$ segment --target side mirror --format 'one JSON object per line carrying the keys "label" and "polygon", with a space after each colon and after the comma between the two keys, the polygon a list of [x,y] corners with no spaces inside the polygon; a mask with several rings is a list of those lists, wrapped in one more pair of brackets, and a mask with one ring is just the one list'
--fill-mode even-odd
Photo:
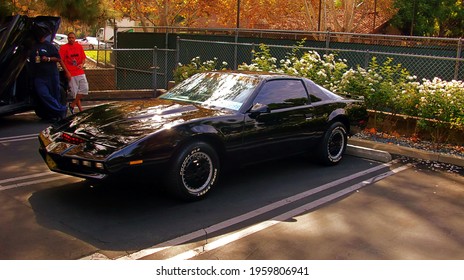
{"label": "side mirror", "polygon": [[251,118],[255,118],[262,114],[266,113],[270,113],[270,108],[266,105],[258,103],[257,103],[250,109],[249,113]]}

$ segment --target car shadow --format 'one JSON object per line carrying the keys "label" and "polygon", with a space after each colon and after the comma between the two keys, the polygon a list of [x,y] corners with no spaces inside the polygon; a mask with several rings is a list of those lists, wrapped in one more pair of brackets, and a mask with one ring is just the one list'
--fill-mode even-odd
{"label": "car shadow", "polygon": [[370,167],[370,162],[357,158],[348,156],[338,165],[330,168],[321,166],[304,158],[295,158],[260,164],[230,171],[222,175],[219,184],[206,199],[194,202],[182,202],[171,197],[160,190],[158,181],[148,182],[131,180],[119,181],[113,184],[93,187],[86,181],[41,190],[33,193],[29,200],[39,225],[46,228],[60,231],[92,245],[101,250],[120,251],[141,250],[182,235],[196,231],[256,209],[274,202]]}

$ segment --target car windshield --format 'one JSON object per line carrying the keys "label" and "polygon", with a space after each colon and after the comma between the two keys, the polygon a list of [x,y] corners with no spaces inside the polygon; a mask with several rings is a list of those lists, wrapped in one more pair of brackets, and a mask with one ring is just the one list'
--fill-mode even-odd
{"label": "car windshield", "polygon": [[159,98],[165,99],[188,102],[201,104],[205,106],[211,106],[239,110],[242,105],[252,93],[260,81],[258,77],[237,73],[206,72],[197,74],[185,80]]}

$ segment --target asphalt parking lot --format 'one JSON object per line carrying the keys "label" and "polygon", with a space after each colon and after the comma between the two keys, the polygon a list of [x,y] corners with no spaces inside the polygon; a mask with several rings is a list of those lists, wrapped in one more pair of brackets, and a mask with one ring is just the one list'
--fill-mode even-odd
{"label": "asphalt parking lot", "polygon": [[365,182],[366,186],[348,194],[320,207],[313,207],[311,203],[305,206],[308,210],[301,214],[284,214],[274,218],[271,226],[262,223],[240,230],[229,235],[212,238],[192,244],[181,250],[174,250],[144,257],[144,259],[165,259],[228,260],[261,260],[266,259],[279,260],[464,260],[464,181],[463,160],[459,157],[440,155],[425,151],[355,139],[351,139],[348,154],[383,162],[399,161],[404,166],[397,171],[393,170],[394,176],[386,176],[380,179],[372,178],[373,183]]}
{"label": "asphalt parking lot", "polygon": [[[222,221],[222,217],[215,221],[205,218],[204,235],[196,240],[174,245],[176,240],[163,241],[171,244],[168,249],[153,254],[150,248],[158,244],[152,234],[161,235],[158,228],[164,211],[177,211],[177,216],[168,216],[166,224],[180,223],[179,227],[187,227],[183,222],[198,219],[200,213],[223,212],[232,215],[239,215],[221,207],[234,201],[227,189],[217,195],[224,198],[215,209],[209,201],[195,205],[186,205],[167,202],[160,198],[138,197],[136,193],[128,196],[114,194],[108,199],[104,191],[97,196],[91,194],[91,190],[83,189],[80,182],[69,178],[1,192],[0,198],[3,209],[0,251],[6,259],[128,259],[134,246],[124,252],[124,248],[104,241],[116,232],[115,240],[128,238],[131,242],[140,243],[135,237],[143,237],[145,243],[136,259],[265,260],[460,260],[464,259],[464,176],[461,159],[455,158],[457,167],[451,168],[450,158],[419,151],[412,151],[399,147],[354,139],[350,139],[348,168],[367,163],[356,157],[368,158],[377,164],[397,159],[397,164],[390,171],[405,167],[390,176],[383,177],[377,174],[365,179],[359,187],[353,188],[348,181],[342,189],[348,191],[337,198],[304,202],[297,207],[298,211],[289,210],[245,226],[241,225],[224,233],[207,234],[207,229]],[[38,172],[46,167],[38,160],[36,164],[32,161],[29,140],[20,141],[12,158],[19,161],[22,155],[21,166],[26,164]],[[314,171],[316,167],[306,170],[304,166],[296,165],[299,171],[289,168],[295,182],[283,186],[294,187],[297,181],[294,174],[300,174],[303,181],[310,174],[322,177],[324,170]],[[35,123],[33,116],[14,117],[16,134],[28,134],[16,130],[23,123],[25,130],[37,131],[33,126],[45,124]],[[258,198],[246,197],[254,204],[249,209],[255,209]],[[313,178],[302,184],[301,191],[306,190]],[[259,175],[249,187],[263,182]],[[12,143],[10,139],[2,144],[6,150]],[[240,181],[229,184],[231,188],[244,183]],[[278,176],[284,182],[288,181],[285,173]],[[236,202],[240,203],[245,199],[242,195]],[[192,215],[187,219],[181,219],[186,214]],[[244,187],[242,192],[248,192],[250,188]],[[5,179],[3,185],[12,185]],[[327,181],[336,180],[328,176]],[[172,234],[167,229],[162,232]],[[11,175],[13,166],[8,169]]]}
{"label": "asphalt parking lot", "polygon": [[[308,213],[296,216],[250,236],[240,241],[198,255],[192,259],[234,259],[321,260],[464,260],[464,177],[461,175],[415,168],[409,168],[391,177],[386,178],[359,190],[343,198]],[[262,240],[266,240],[264,246]]]}

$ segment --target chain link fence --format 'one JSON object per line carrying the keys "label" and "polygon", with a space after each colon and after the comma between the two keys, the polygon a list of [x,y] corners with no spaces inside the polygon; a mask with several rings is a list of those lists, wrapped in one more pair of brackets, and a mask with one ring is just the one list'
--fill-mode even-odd
{"label": "chain link fence", "polygon": [[105,50],[87,51],[86,69],[85,70],[89,85],[91,91],[128,90],[137,90],[146,89],[153,90],[159,88],[167,88],[169,81],[173,79],[173,70],[176,66],[176,50],[172,49],[162,49],[154,48],[152,49],[115,49]]}
{"label": "chain link fence", "polygon": [[444,80],[464,80],[464,60],[461,39],[414,37],[362,34],[356,34],[321,32],[292,32],[280,33],[276,31],[261,31],[245,38],[235,36],[234,42],[206,40],[184,39],[178,36],[174,48],[138,48],[93,50],[87,52],[88,60],[86,64],[86,71],[91,91],[106,90],[129,90],[167,88],[169,81],[173,80],[173,72],[179,63],[188,64],[193,58],[198,57],[203,61],[218,59],[219,64],[226,61],[229,69],[236,69],[242,63],[251,63],[253,56],[253,50],[259,50],[259,44],[252,41],[262,42],[259,37],[268,39],[265,43],[269,48],[272,56],[276,58],[277,62],[286,57],[303,38],[312,38],[304,41],[304,46],[300,47],[300,51],[315,51],[320,54],[335,53],[341,59],[345,59],[349,66],[355,68],[359,66],[367,69],[372,58],[376,57],[378,62],[382,63],[388,58],[392,58],[394,64],[400,64],[419,79],[431,79],[438,77]]}
{"label": "chain link fence", "polygon": [[[331,53],[336,53],[338,58],[346,60],[349,67],[355,68],[358,66],[368,69],[370,62],[374,56],[380,64],[392,57],[394,64],[400,64],[412,74],[421,79],[431,79],[438,77],[444,80],[460,80],[464,79],[464,65],[460,47],[450,51],[449,45],[440,49],[441,50],[427,48],[420,51],[408,49],[404,50],[400,49],[400,52],[392,52],[387,49],[375,48],[375,45],[370,45],[371,49],[361,48],[352,48],[348,49],[346,45],[341,45],[332,43],[329,47],[299,47],[300,51],[316,51],[321,55]],[[234,68],[242,63],[250,63],[252,59],[252,54],[251,50],[256,50],[260,46],[256,44],[205,41],[184,39],[179,40],[180,47],[187,55],[180,56],[180,63],[188,63],[188,59],[198,56],[203,60],[207,60],[216,58],[220,61],[225,61]],[[266,45],[270,50],[271,55],[276,58],[277,62],[286,58],[287,54],[291,52],[295,45],[291,46],[273,45]]]}

